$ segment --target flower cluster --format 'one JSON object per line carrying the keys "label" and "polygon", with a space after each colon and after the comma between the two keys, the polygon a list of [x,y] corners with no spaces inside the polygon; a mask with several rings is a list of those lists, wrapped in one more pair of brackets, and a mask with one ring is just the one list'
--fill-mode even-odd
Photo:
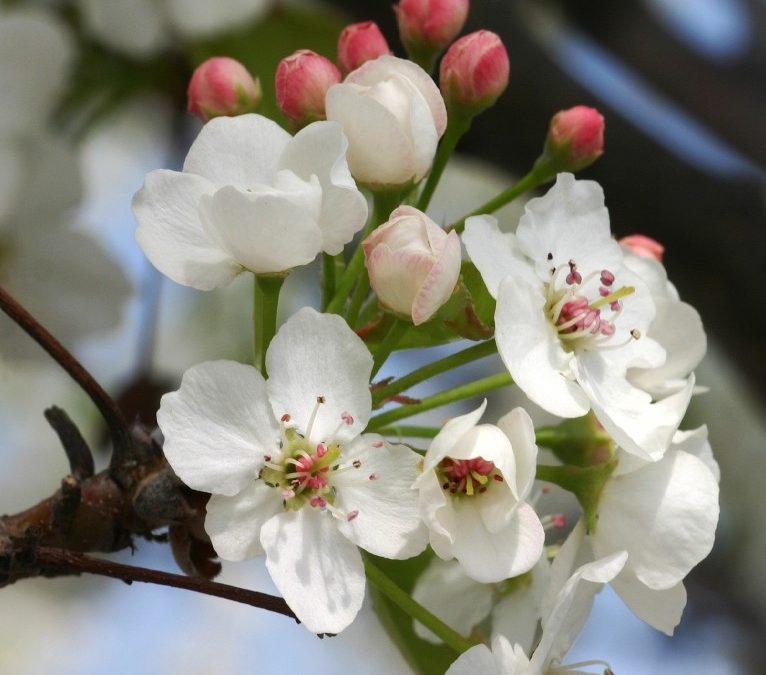
{"label": "flower cluster", "polygon": [[[509,59],[500,37],[483,30],[456,39],[466,18],[468,2],[400,2],[395,11],[409,59],[395,57],[378,27],[369,22],[349,26],[339,35],[338,62],[304,49],[285,57],[276,72],[276,98],[294,137],[268,118],[223,105],[205,125],[188,153],[182,172],[153,171],[133,200],[139,243],[156,268],[175,281],[204,291],[222,286],[244,271],[255,275],[255,367],[230,361],[205,362],[187,371],[177,392],[164,396],[158,418],[168,461],[184,484],[210,494],[205,530],[219,557],[230,561],[262,556],[277,588],[308,630],[337,634],[352,622],[363,602],[366,580],[416,619],[415,633],[461,652],[449,673],[544,673],[559,666],[587,617],[595,593],[609,582],[640,619],[671,634],[685,605],[684,577],[711,549],[718,516],[718,471],[704,429],[678,431],[695,387],[694,370],[705,353],[705,335],[697,312],[679,298],[659,259],[662,246],[642,235],[615,241],[600,185],[572,175],[603,154],[604,118],[594,109],[578,106],[554,115],[540,158],[520,184],[530,187],[555,182],[543,196],[530,199],[515,230],[490,214],[519,194],[513,187],[451,226],[437,223],[425,212],[445,165],[469,121],[495,102],[509,83]],[[436,427],[397,427],[403,418],[514,383],[538,407],[565,420],[557,427],[538,428],[522,407],[485,422],[487,402]],[[276,329],[281,281],[296,267],[310,264],[322,252],[322,311],[303,306]],[[427,378],[497,351],[507,371],[422,399],[403,394]],[[414,371],[376,381],[377,372],[395,349],[453,342],[462,336],[480,342]],[[427,564],[410,597],[383,577],[371,555],[396,560],[420,555]],[[190,86],[190,108],[213,89],[224,103],[253,81],[226,61],[210,87]],[[582,508],[582,517],[561,544],[567,519],[547,506],[552,483],[575,494]],[[445,48],[438,85],[428,71]],[[470,643],[487,626],[492,647]],[[539,445],[554,452],[555,464],[542,463]]]}

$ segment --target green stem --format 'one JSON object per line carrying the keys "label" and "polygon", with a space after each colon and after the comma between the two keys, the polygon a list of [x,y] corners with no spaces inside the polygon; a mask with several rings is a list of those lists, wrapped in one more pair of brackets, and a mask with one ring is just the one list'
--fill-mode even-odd
{"label": "green stem", "polygon": [[445,644],[459,654],[471,648],[475,645],[446,624],[415,600],[398,586],[371,561],[370,556],[364,555],[364,563],[367,579],[384,595],[406,613],[427,628],[441,639]]}
{"label": "green stem", "polygon": [[451,403],[470,398],[510,385],[514,382],[508,373],[500,373],[455,388],[423,399],[420,403],[405,405],[385,412],[373,417],[368,423],[367,432],[379,429],[398,420],[413,416],[422,412],[446,405]]}
{"label": "green stem", "polygon": [[353,292],[346,317],[348,325],[353,328],[357,325],[362,305],[367,296],[370,287],[368,274],[364,273],[361,276]]}
{"label": "green stem", "polygon": [[336,273],[336,262],[335,257],[326,253],[322,253],[322,307],[325,308],[333,297],[335,293]]}
{"label": "green stem", "polygon": [[442,429],[435,427],[428,427],[409,425],[396,425],[398,426],[387,427],[382,429],[378,429],[377,433],[386,436],[395,436],[415,438],[434,438]]}
{"label": "green stem", "polygon": [[279,293],[286,276],[280,275],[256,275],[254,287],[254,364],[265,377],[267,375],[266,368],[266,353],[270,343],[275,334]]}
{"label": "green stem", "polygon": [[526,192],[552,179],[555,174],[547,162],[538,159],[532,169],[516,183],[448,227],[448,231],[453,229],[459,233],[463,231],[466,219],[473,216],[484,214],[493,213]]}
{"label": "green stem", "polygon": [[424,187],[416,204],[416,208],[422,211],[426,211],[432,197],[450,157],[454,151],[459,140],[471,127],[471,118],[463,115],[451,115],[445,133],[438,147],[431,170]]}
{"label": "green stem", "polygon": [[385,387],[373,392],[373,404],[379,403],[390,397],[400,393],[423,381],[442,373],[493,354],[498,351],[494,340],[488,340],[452,354],[424,366],[392,382]]}
{"label": "green stem", "polygon": [[410,327],[408,322],[397,319],[395,319],[385,336],[379,345],[375,353],[373,367],[371,374],[371,379],[375,376]]}
{"label": "green stem", "polygon": [[366,225],[359,238],[358,243],[341,278],[337,284],[334,296],[325,309],[327,313],[342,314],[344,304],[356,282],[360,281],[362,276],[367,276],[364,253],[362,243],[377,226],[387,220],[390,213],[399,202],[401,192],[397,190],[392,192],[378,192],[374,194],[374,207],[372,216]]}

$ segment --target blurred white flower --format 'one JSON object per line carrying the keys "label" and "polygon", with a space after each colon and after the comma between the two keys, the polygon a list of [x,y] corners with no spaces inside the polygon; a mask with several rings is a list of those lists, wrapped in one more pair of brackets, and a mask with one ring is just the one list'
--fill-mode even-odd
{"label": "blurred white flower", "polygon": [[540,557],[544,541],[543,527],[535,511],[526,501],[534,482],[537,452],[532,421],[522,408],[515,409],[499,420],[497,425],[477,424],[486,408],[486,401],[476,410],[448,421],[433,440],[425,456],[423,469],[415,484],[418,489],[421,515],[430,531],[430,543],[436,554],[444,560],[456,558],[467,575],[480,582],[497,582],[519,575],[531,569]]}
{"label": "blurred white flower", "polygon": [[205,526],[217,553],[226,560],[241,560],[266,553],[266,565],[275,584],[306,628],[316,633],[338,633],[352,622],[363,602],[366,575],[357,545],[377,555],[396,559],[414,556],[426,546],[426,533],[418,515],[416,494],[410,487],[416,475],[417,454],[403,446],[388,445],[377,435],[359,435],[372,414],[369,381],[372,359],[366,347],[341,318],[303,308],[285,323],[274,338],[267,353],[268,382],[253,367],[228,361],[206,362],[187,371],[178,392],[164,396],[157,420],[165,437],[164,453],[180,478],[191,487],[211,493]]}
{"label": "blurred white flower", "polygon": [[142,58],[150,57],[168,46],[176,33],[187,39],[197,39],[239,28],[244,24],[258,20],[274,5],[275,0],[218,0],[214,2],[206,0],[97,0],[79,0],[79,7],[88,30],[97,39],[112,48],[133,57]]}
{"label": "blurred white flower", "polygon": [[408,185],[423,178],[430,170],[439,140],[446,128],[447,119],[445,106],[440,93],[430,76],[413,62],[388,55],[382,55],[376,59],[368,61],[347,76],[344,81],[329,88],[326,98],[326,119],[339,122],[349,140],[348,160],[351,171],[356,180],[375,189],[382,189]]}
{"label": "blurred white flower", "polygon": [[602,188],[593,181],[576,181],[571,174],[559,174],[555,186],[543,197],[529,201],[515,234],[501,232],[491,215],[468,218],[463,239],[470,256],[479,269],[491,294],[498,299],[495,317],[498,350],[513,378],[529,398],[546,410],[562,417],[578,417],[592,409],[609,434],[627,451],[653,461],[661,457],[686,410],[695,381],[691,375],[677,392],[653,403],[651,394],[631,384],[627,376],[628,368],[655,368],[665,364],[665,349],[651,337],[650,328],[657,312],[650,292],[645,283],[623,263],[623,251],[611,236]]}
{"label": "blurred white flower", "polygon": [[205,291],[225,285],[246,268],[256,274],[281,272],[311,262],[321,250],[336,255],[365,223],[368,205],[352,179],[345,160],[347,142],[339,124],[321,121],[307,126],[293,138],[270,119],[254,114],[213,119],[205,125],[186,156],[183,172],[156,170],[146,175],[144,187],[134,196],[133,207],[138,223],[136,237],[147,258],[164,274],[178,283]]}

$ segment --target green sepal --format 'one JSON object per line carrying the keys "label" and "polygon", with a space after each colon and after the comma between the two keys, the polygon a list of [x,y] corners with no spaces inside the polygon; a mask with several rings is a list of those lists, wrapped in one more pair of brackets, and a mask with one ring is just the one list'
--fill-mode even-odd
{"label": "green sepal", "polygon": [[583,417],[568,419],[556,426],[550,427],[541,427],[536,430],[536,443],[550,449],[563,464],[585,467],[600,464],[608,461],[613,458],[615,451],[615,444],[609,435],[605,432],[591,412]]}

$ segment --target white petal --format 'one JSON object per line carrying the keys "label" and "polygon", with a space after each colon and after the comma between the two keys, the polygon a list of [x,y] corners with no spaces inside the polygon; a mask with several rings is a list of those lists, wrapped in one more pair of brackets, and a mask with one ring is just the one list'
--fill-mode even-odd
{"label": "white petal", "polygon": [[496,218],[487,214],[466,218],[465,228],[462,239],[469,256],[479,271],[486,286],[492,297],[497,298],[500,284],[505,277],[510,275],[516,278],[522,278],[534,284],[537,280],[532,265],[519,249],[515,234],[501,232]]}
{"label": "white petal", "polygon": [[488,532],[481,521],[477,498],[455,499],[454,508],[456,529],[453,547],[454,554],[467,574],[478,581],[486,583],[493,583],[519,575],[531,569],[540,558],[544,541],[544,531],[539,519],[533,509],[524,502],[518,506],[511,521],[505,529],[492,533]]}
{"label": "white petal", "polygon": [[411,487],[416,475],[420,456],[405,446],[385,444],[381,447],[374,447],[372,443],[382,443],[382,436],[368,434],[356,439],[342,457],[344,465],[356,459],[361,462],[361,467],[338,475],[332,482],[339,492],[335,505],[347,514],[358,513],[351,521],[344,520],[338,521],[338,527],[343,534],[360,547],[376,555],[392,559],[405,559],[419,554],[428,543],[428,531],[421,520],[418,507],[418,492]]}
{"label": "white petal", "polygon": [[628,556],[626,552],[622,551],[587,564],[577,569],[558,594],[556,601],[547,619],[543,621],[543,630],[542,637],[529,664],[538,670],[532,672],[544,672],[549,664],[555,660],[561,660],[567,652],[580,632],[591,610],[594,598],[604,584],[610,582],[623,568]]}
{"label": "white petal", "polygon": [[365,261],[370,277],[370,284],[376,292],[381,303],[386,307],[406,316],[412,316],[413,306],[420,289],[434,265],[434,260],[430,254],[405,248],[393,249],[386,243],[381,243],[373,248]]}
{"label": "white petal", "polygon": [[673,449],[685,451],[697,457],[704,462],[715,478],[717,482],[720,482],[720,468],[713,455],[712,449],[708,440],[708,430],[706,424],[694,430],[686,431],[678,431],[673,437],[672,445]]}
{"label": "white petal", "polygon": [[462,653],[452,664],[444,675],[505,675],[505,671],[498,669],[494,656],[488,647],[484,643],[473,647]]}
{"label": "white petal", "polygon": [[416,484],[420,484],[456,446],[460,438],[478,423],[486,408],[487,403],[486,398],[478,408],[471,412],[453,418],[447,421],[432,441],[427,451],[424,459],[423,472]]}
{"label": "white petal", "polygon": [[[477,582],[466,575],[457,562],[434,559],[422,574],[418,578],[412,593],[414,599],[463,636],[468,637],[474,628],[488,616],[492,607],[494,593],[491,586]],[[441,639],[415,620],[414,625],[415,633],[420,637],[433,643],[441,643]]]}
{"label": "white petal", "polygon": [[[367,347],[339,316],[319,313],[307,307],[298,311],[279,329],[267,353],[267,369],[270,375],[267,386],[272,407],[277,418],[288,412],[301,433],[308,433],[307,427],[319,397],[324,397],[324,403],[319,406],[310,436],[313,442],[353,439],[367,425],[371,412],[371,397],[369,389],[369,378],[373,361]],[[342,416],[348,412],[354,420],[351,425],[342,424]]]}
{"label": "white petal", "polygon": [[178,391],[163,396],[158,414],[158,424],[165,438],[164,452],[171,465],[182,481],[194,489],[219,494],[233,496],[255,478],[264,461],[263,456],[276,451],[279,438],[279,431],[266,399],[266,388],[263,378],[254,367],[229,361],[216,361],[200,364],[186,371]]}
{"label": "white petal", "polygon": [[418,483],[419,493],[419,508],[421,517],[429,529],[429,541],[435,553],[444,560],[450,560],[454,557],[453,546],[456,530],[456,523],[452,500],[445,495],[434,472],[431,471],[424,475],[424,480],[419,479]]}
{"label": "white petal", "polygon": [[534,286],[521,279],[506,277],[500,284],[495,318],[496,324],[496,340],[499,353],[515,382],[531,400],[546,410],[561,417],[575,417],[584,415],[590,407],[587,396],[573,379],[570,364],[573,356],[565,352],[555,331],[544,313],[545,301],[541,284]]}
{"label": "white petal", "polygon": [[536,471],[538,448],[536,444],[534,425],[528,413],[523,408],[519,407],[514,409],[499,419],[498,426],[506,435],[511,443],[516,466],[516,492],[518,500],[524,500],[529,494],[534,483]]}
{"label": "white petal", "polygon": [[321,249],[321,233],[315,215],[309,207],[321,201],[321,192],[318,185],[305,184],[305,191],[294,193],[273,190],[266,194],[244,191],[232,186],[222,187],[214,195],[202,197],[200,204],[200,217],[205,232],[217,247],[224,250],[241,265],[257,274],[280,272],[311,262]]}
{"label": "white petal", "polygon": [[576,180],[572,174],[562,173],[557,176],[556,184],[542,197],[530,200],[527,204],[516,233],[521,251],[535,262],[538,275],[543,280],[550,278],[550,268],[565,265],[573,259],[583,274],[607,268],[611,270],[621,265],[623,255],[619,245],[611,236],[608,211],[605,207],[603,189],[594,181]]}
{"label": "white petal", "polygon": [[349,170],[346,158],[348,143],[341,126],[335,122],[317,122],[302,129],[286,146],[279,162],[279,169],[289,169],[305,180],[309,180],[313,174],[319,179],[322,189],[322,203],[319,223],[322,233],[322,250],[332,255],[340,253],[344,247],[365,224],[368,211],[367,201],[357,188]]}
{"label": "white petal", "polygon": [[661,460],[636,471],[612,478],[603,490],[599,507],[598,525],[591,538],[595,555],[600,556],[618,550],[626,550],[629,554],[628,568],[646,585],[655,589],[667,589],[679,583],[711,550],[719,514],[717,481],[703,461],[688,453],[671,449]]}
{"label": "white petal", "polygon": [[114,49],[134,57],[145,58],[153,55],[164,47],[170,39],[158,4],[153,0],[137,0],[127,3],[122,0],[78,0],[88,31],[100,41]]}
{"label": "white petal", "polygon": [[361,607],[364,598],[365,580],[363,562],[358,549],[338,531],[333,517],[327,512],[323,512],[305,506],[298,511],[289,511],[276,515],[261,527],[261,542],[266,554],[266,566],[273,581],[290,607],[310,632],[338,634],[351,623]]}
{"label": "white petal", "polygon": [[458,235],[454,231],[449,233],[444,242],[444,247],[419,289],[412,305],[412,317],[414,325],[419,325],[430,319],[443,304],[451,297],[460,276],[461,260],[461,247]]}
{"label": "white petal", "polygon": [[208,290],[228,284],[243,269],[231,256],[214,243],[204,231],[199,219],[199,202],[202,196],[213,192],[214,186],[204,178],[194,175],[158,169],[147,174],[143,188],[135,194],[132,205],[138,224],[136,238],[144,253],[158,270],[178,283],[202,290]]}
{"label": "white petal", "polygon": [[271,119],[255,114],[246,114],[233,117],[220,117],[210,120],[203,128],[189,150],[184,165],[184,171],[205,177],[217,186],[230,185],[246,189],[258,184],[270,184],[278,166],[280,157],[292,137]]}
{"label": "white petal", "polygon": [[207,514],[205,521],[205,529],[217,554],[224,560],[239,561],[262,555],[264,551],[260,541],[260,531],[265,522],[283,510],[281,497],[278,490],[268,486],[260,480],[252,480],[242,491],[233,496],[212,495],[206,506]]}
{"label": "white petal", "polygon": [[673,634],[675,628],[680,622],[687,598],[685,587],[682,582],[672,587],[662,590],[654,590],[649,588],[630,574],[623,572],[611,581],[611,585],[635,615],[656,629],[669,635]]}

